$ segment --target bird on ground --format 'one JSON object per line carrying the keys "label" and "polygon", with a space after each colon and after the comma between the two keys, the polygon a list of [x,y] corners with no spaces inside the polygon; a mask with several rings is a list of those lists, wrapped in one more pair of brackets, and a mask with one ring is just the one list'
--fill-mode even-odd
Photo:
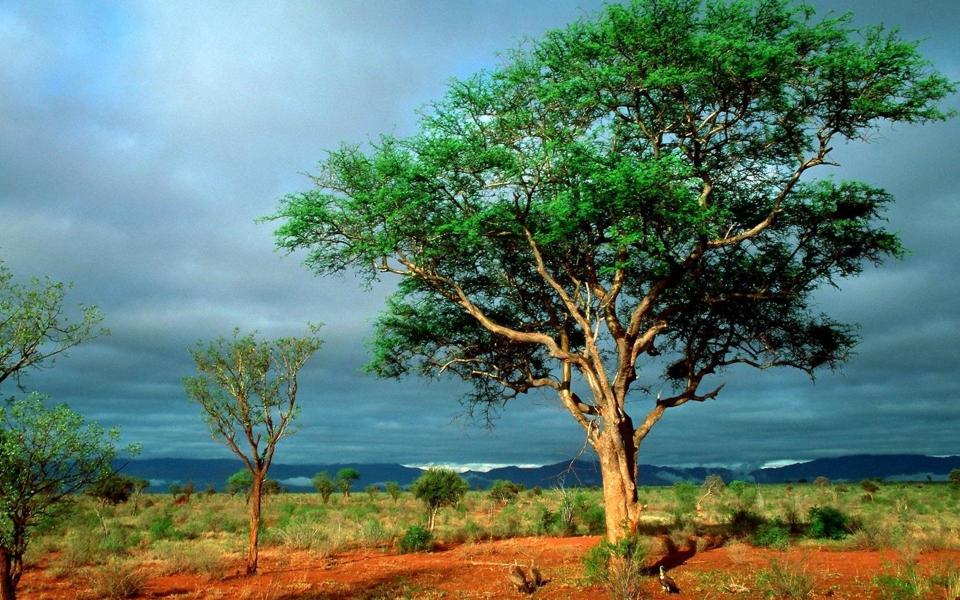
{"label": "bird on ground", "polygon": [[662,589],[665,593],[675,594],[680,592],[680,588],[672,578],[666,574],[662,564],[659,569],[659,577]]}

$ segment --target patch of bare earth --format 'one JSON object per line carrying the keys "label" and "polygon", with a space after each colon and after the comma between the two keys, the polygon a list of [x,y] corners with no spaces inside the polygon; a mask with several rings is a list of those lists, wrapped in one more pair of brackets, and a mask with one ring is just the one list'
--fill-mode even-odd
{"label": "patch of bare earth", "polygon": [[[240,564],[221,581],[195,575],[151,576],[140,598],[155,598],[266,600],[324,600],[418,598],[521,598],[507,580],[507,570],[511,564],[529,565],[533,561],[540,569],[548,582],[532,598],[581,600],[607,598],[602,586],[583,586],[581,557],[600,540],[596,537],[553,538],[539,537],[472,543],[439,548],[432,552],[401,555],[386,551],[355,550],[324,558],[307,552],[292,552],[277,548],[268,548],[261,553],[260,573],[252,578],[239,575]],[[894,551],[833,551],[814,548],[792,548],[784,552],[755,548],[744,544],[734,543],[696,553],[692,548],[682,548],[656,562],[665,564],[681,588],[680,595],[664,595],[654,576],[645,584],[652,598],[765,598],[756,585],[756,574],[775,560],[814,579],[814,598],[856,599],[877,597],[871,579],[901,557]],[[17,596],[23,600],[91,599],[82,575],[55,578],[40,564],[26,571]],[[960,550],[923,553],[917,558],[920,570],[929,570],[944,564],[960,565]]]}

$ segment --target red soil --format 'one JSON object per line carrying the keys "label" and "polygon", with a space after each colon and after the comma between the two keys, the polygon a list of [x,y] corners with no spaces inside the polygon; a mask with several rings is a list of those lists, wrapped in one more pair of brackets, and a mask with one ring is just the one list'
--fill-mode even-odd
{"label": "red soil", "polygon": [[[581,557],[600,540],[596,537],[569,538],[522,538],[453,546],[426,553],[399,555],[387,551],[365,550],[350,551],[325,559],[309,553],[267,548],[261,554],[260,573],[253,577],[239,576],[240,565],[221,582],[194,575],[151,577],[142,598],[273,600],[313,599],[322,600],[417,598],[520,598],[507,581],[507,568],[515,561],[524,566],[535,561],[548,581],[532,598],[581,600],[607,598],[601,586],[583,587],[577,581],[582,574]],[[755,548],[738,543],[696,553],[689,547],[665,556],[653,566],[663,563],[682,589],[681,594],[670,598],[764,598],[754,582],[757,571],[768,568],[772,559],[803,571],[816,580],[814,598],[878,598],[871,579],[902,559],[895,551],[832,551],[813,548],[793,548],[784,552]],[[42,564],[27,570],[18,590],[21,600],[92,599],[84,580],[55,579],[45,572]],[[926,572],[946,564],[960,565],[960,551],[939,551],[919,555],[919,569]],[[642,584],[653,598],[667,598],[653,576]],[[934,597],[943,598],[942,587]]]}

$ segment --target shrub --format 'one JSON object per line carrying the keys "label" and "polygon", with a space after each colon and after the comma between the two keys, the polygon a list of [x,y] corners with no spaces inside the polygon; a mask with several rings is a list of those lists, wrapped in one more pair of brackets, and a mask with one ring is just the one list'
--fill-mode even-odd
{"label": "shrub", "polygon": [[312,477],[311,481],[318,494],[320,495],[324,504],[327,504],[336,487],[334,482],[326,472],[319,472]]}
{"label": "shrub", "polygon": [[492,500],[499,503],[506,503],[516,499],[523,487],[513,482],[506,480],[495,480],[489,490],[489,495]]}
{"label": "shrub", "polygon": [[179,574],[188,573],[202,575],[212,579],[221,579],[225,573],[225,567],[218,548],[212,544],[191,542],[178,543],[170,542],[161,542],[154,547],[154,553],[165,562],[165,567],[162,571],[166,574]]}
{"label": "shrub", "polygon": [[414,483],[411,488],[413,495],[427,506],[429,517],[428,523],[431,531],[434,527],[436,515],[443,506],[450,506],[458,504],[469,488],[468,483],[455,472],[449,469],[427,469]]}
{"label": "shrub", "polygon": [[814,590],[814,581],[811,576],[791,565],[772,560],[768,568],[760,571],[757,575],[757,587],[767,598],[786,599],[806,599],[812,597]]}
{"label": "shrub", "polygon": [[146,586],[146,576],[136,568],[135,563],[113,560],[93,571],[90,581],[91,592],[98,598],[105,598],[111,600],[117,600],[129,598],[140,595]]}
{"label": "shrub", "polygon": [[370,484],[364,489],[368,495],[370,500],[373,501],[376,499],[376,496],[381,490],[380,486],[376,484]]}
{"label": "shrub", "polygon": [[87,490],[87,494],[97,499],[106,504],[115,505],[126,502],[134,492],[136,487],[137,482],[132,478],[115,473],[109,475],[98,480]]}
{"label": "shrub", "polygon": [[949,473],[948,478],[951,483],[956,486],[960,486],[960,469],[954,467]]}
{"label": "shrub", "polygon": [[153,540],[182,539],[183,535],[176,530],[171,514],[163,514],[157,516],[149,523],[148,528],[150,536]]}
{"label": "shrub", "polygon": [[734,503],[733,507],[734,511],[750,511],[754,506],[757,499],[757,487],[742,480],[733,480],[726,488],[734,495]]}
{"label": "shrub", "polygon": [[674,501],[671,512],[674,518],[675,523],[679,523],[687,519],[693,514],[696,509],[698,494],[698,488],[694,483],[678,481],[673,484],[672,489],[674,497]]}
{"label": "shrub", "polygon": [[728,523],[730,534],[736,537],[748,537],[754,534],[765,521],[762,516],[750,510],[744,509],[738,509],[731,514]]}
{"label": "shrub", "polygon": [[594,504],[581,513],[581,519],[586,529],[586,533],[590,535],[597,535],[605,533],[605,511],[603,506]]}
{"label": "shrub", "polygon": [[836,508],[828,506],[810,508],[808,515],[809,519],[807,530],[808,537],[819,539],[842,539],[850,532],[852,523],[850,517]]}
{"label": "shrub", "polygon": [[926,598],[930,591],[930,584],[926,577],[917,571],[915,563],[910,562],[904,565],[899,565],[891,570],[888,566],[887,572],[874,576],[873,583],[883,600],[908,600]]}
{"label": "shrub", "polygon": [[751,537],[751,543],[756,546],[774,548],[780,550],[784,550],[789,546],[790,538],[790,529],[779,520],[760,524],[754,533]]}
{"label": "shrub", "polygon": [[586,581],[591,584],[603,584],[612,599],[640,598],[646,585],[645,562],[648,551],[647,546],[638,539],[627,538],[615,544],[604,541],[586,553],[582,559]]}
{"label": "shrub", "polygon": [[385,483],[385,490],[388,495],[396,502],[399,498],[402,492],[402,489],[398,482],[392,481]]}
{"label": "shrub", "polygon": [[418,525],[412,525],[405,533],[398,543],[399,551],[402,553],[416,552],[430,549],[432,546],[432,535],[430,531]]}

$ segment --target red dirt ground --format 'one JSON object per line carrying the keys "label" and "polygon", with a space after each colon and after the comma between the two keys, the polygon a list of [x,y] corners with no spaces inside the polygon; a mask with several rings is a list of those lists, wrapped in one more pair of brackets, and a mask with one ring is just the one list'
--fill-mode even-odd
{"label": "red dirt ground", "polygon": [[[569,538],[523,538],[458,545],[425,553],[398,555],[387,551],[367,550],[350,551],[324,559],[308,553],[269,548],[261,552],[260,573],[253,578],[232,574],[221,582],[194,575],[152,577],[140,598],[271,600],[324,600],[417,598],[484,599],[525,597],[511,588],[506,577],[507,568],[515,561],[524,566],[534,561],[549,582],[532,596],[536,599],[606,599],[606,592],[599,586],[585,587],[577,582],[583,571],[580,558],[600,540],[596,537]],[[793,566],[812,576],[816,582],[814,598],[852,599],[878,597],[872,578],[902,558],[894,551],[832,551],[813,548],[795,548],[782,552],[735,544],[695,553],[691,547],[669,554],[653,565],[665,564],[681,588],[680,595],[664,595],[654,577],[643,583],[653,598],[744,599],[763,598],[755,583],[755,573],[769,567],[771,559]],[[20,600],[93,599],[83,580],[53,579],[40,564],[27,570],[18,589]],[[941,551],[921,554],[918,559],[921,571],[947,564],[960,565],[960,551]]]}

